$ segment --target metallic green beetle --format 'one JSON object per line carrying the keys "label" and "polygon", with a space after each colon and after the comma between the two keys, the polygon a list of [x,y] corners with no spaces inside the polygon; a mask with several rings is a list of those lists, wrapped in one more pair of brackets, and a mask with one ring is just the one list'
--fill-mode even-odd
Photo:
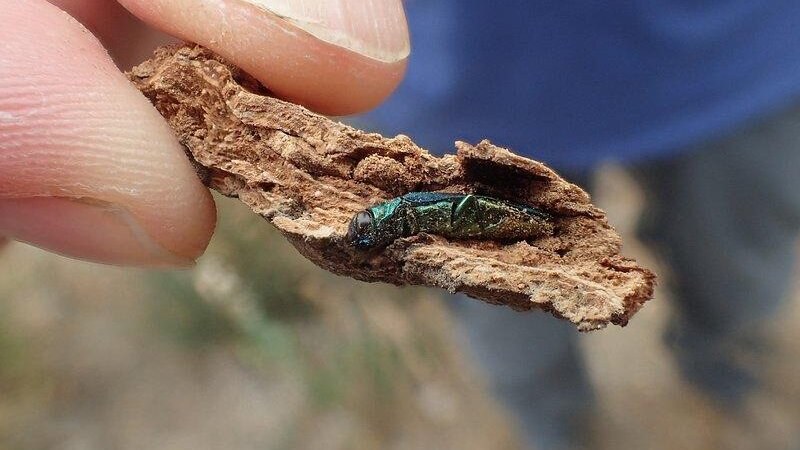
{"label": "metallic green beetle", "polygon": [[386,246],[398,238],[411,236],[422,232],[439,235],[452,239],[522,240],[552,234],[554,228],[551,216],[540,209],[481,195],[436,192],[412,192],[358,212],[350,222],[346,239],[355,248],[366,249]]}

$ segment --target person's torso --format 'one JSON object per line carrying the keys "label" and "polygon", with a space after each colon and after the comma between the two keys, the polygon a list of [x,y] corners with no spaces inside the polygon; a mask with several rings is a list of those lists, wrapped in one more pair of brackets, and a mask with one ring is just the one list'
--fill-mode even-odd
{"label": "person's torso", "polygon": [[792,102],[800,90],[800,0],[506,0],[495,2],[480,0],[410,0],[406,2],[412,37],[412,51],[407,79],[390,100],[367,117],[383,131],[408,134],[424,146],[438,152],[451,151],[454,139],[474,142],[484,138],[561,167],[574,168],[585,167],[606,159],[638,159],[670,153],[702,140],[709,139]]}

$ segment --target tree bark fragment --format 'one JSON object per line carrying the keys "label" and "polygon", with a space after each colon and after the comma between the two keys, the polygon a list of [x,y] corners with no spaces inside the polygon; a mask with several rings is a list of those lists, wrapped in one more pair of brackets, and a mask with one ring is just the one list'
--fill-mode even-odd
{"label": "tree bark fragment", "polygon": [[[187,45],[160,48],[153,58],[132,69],[128,77],[146,95],[171,125],[207,185],[227,196],[236,197],[274,225],[307,258],[326,270],[365,281],[435,286],[521,311],[539,307],[574,323],[583,331],[601,328],[610,323],[622,325],[654,294],[655,274],[620,255],[621,239],[608,223],[604,212],[590,203],[589,195],[540,163],[511,153],[486,141],[473,145],[457,141],[455,155],[433,156],[403,135],[392,138],[360,131],[276,98],[250,76],[202,47]],[[555,216],[556,233],[528,242],[449,241],[441,237],[423,234],[398,240],[384,249],[365,252],[350,247],[343,239],[351,216],[369,206],[410,191],[437,191],[484,194],[542,208]]]}

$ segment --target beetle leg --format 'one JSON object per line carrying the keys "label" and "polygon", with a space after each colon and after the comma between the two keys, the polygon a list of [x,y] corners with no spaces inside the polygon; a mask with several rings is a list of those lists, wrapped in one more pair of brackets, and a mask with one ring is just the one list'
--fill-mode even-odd
{"label": "beetle leg", "polygon": [[477,197],[471,194],[468,194],[459,201],[453,203],[451,215],[451,222],[453,225],[457,225],[464,220],[475,214],[474,208],[476,207],[478,201]]}
{"label": "beetle leg", "polygon": [[398,213],[398,217],[400,221],[400,229],[401,235],[405,237],[412,236],[419,233],[419,221],[415,209],[405,202],[399,209]]}

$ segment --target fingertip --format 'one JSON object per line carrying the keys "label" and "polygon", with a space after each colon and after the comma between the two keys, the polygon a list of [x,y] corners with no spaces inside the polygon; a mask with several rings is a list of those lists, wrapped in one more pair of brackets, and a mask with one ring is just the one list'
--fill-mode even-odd
{"label": "fingertip", "polygon": [[19,241],[28,243],[52,252],[89,261],[109,264],[145,267],[191,267],[204,248],[185,248],[175,251],[161,245],[139,221],[137,217],[124,207],[105,202],[66,198],[45,197],[20,199],[0,199],[0,229],[7,236]]}
{"label": "fingertip", "polygon": [[35,0],[22,0],[14,5],[0,2],[0,40],[6,44],[4,54],[6,64],[0,64],[0,195],[0,234],[79,258],[118,264],[143,265],[182,265],[198,257],[209,242],[216,221],[216,211],[211,195],[198,179],[178,142],[161,116],[116,68],[98,41],[74,20],[50,4]]}
{"label": "fingertip", "polygon": [[351,0],[339,2],[317,2],[298,0],[120,0],[123,5],[146,22],[180,38],[206,46],[242,67],[281,97],[326,114],[342,115],[365,111],[378,105],[397,87],[405,72],[409,50],[408,32],[401,0]]}

